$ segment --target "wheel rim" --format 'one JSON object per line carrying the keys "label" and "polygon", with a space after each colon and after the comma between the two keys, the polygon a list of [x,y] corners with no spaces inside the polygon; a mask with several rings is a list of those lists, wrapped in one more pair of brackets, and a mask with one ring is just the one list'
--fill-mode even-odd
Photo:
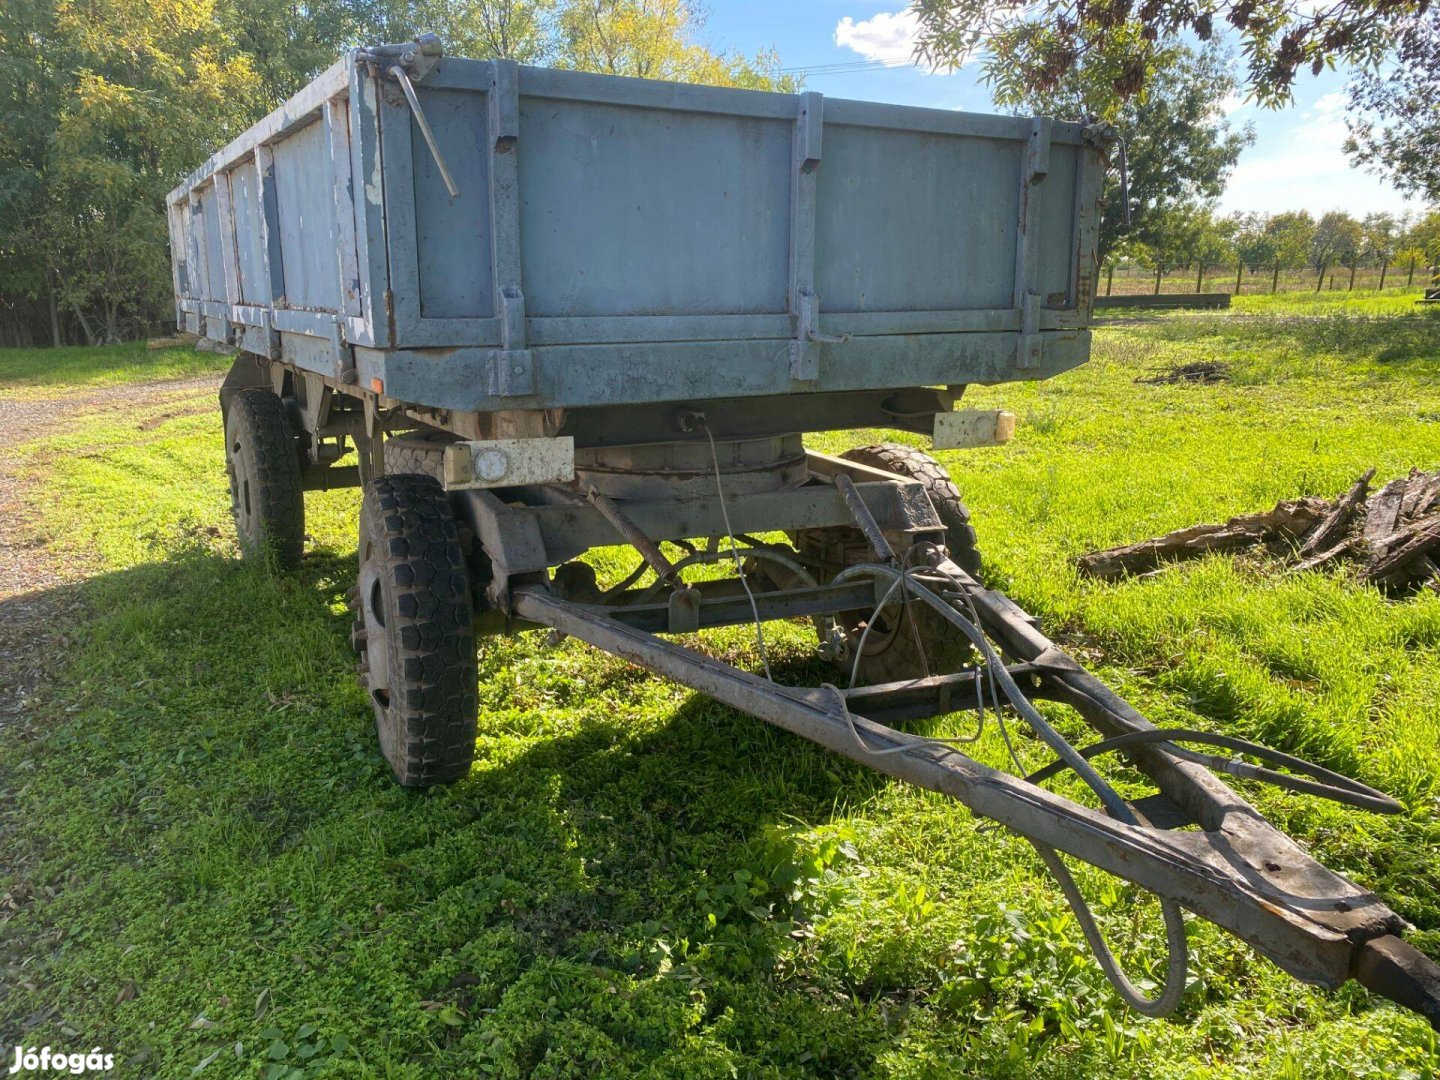
{"label": "wheel rim", "polygon": [[383,749],[389,752],[389,731],[385,722],[389,709],[391,693],[391,677],[387,630],[384,619],[384,587],[380,561],[375,556],[373,543],[366,541],[358,582],[356,646],[361,655],[361,664],[364,683],[377,717],[377,725]]}
{"label": "wheel rim", "polygon": [[248,471],[240,442],[236,441],[231,443],[227,463],[227,471],[232,502],[232,513],[237,524],[238,531],[246,538],[251,538],[253,512]]}
{"label": "wheel rim", "polygon": [[[905,625],[905,610],[901,606],[898,610],[891,608],[881,611],[874,619],[869,632],[865,637],[865,642],[862,654],[866,656],[874,656],[885,652],[894,642],[899,632]],[[866,623],[863,616],[851,632],[852,647],[858,646],[861,636],[865,634]]]}

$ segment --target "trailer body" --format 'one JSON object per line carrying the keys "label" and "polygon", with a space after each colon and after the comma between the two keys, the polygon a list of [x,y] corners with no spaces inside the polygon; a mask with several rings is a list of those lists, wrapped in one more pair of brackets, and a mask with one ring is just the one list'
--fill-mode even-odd
{"label": "trailer body", "polygon": [[[182,329],[422,407],[470,412],[588,407],[1043,378],[1074,366],[1088,356],[1102,154],[1080,124],[650,81],[442,56],[412,84],[438,156],[398,82],[360,51],[348,54],[280,108],[214,155],[168,196],[178,323]],[[459,194],[448,195],[442,160]]]}
{"label": "trailer body", "polygon": [[[205,164],[169,196],[177,312],[182,327],[238,351],[221,393],[232,507],[243,554],[285,568],[304,556],[304,491],[363,484],[351,638],[385,758],[399,783],[420,788],[466,777],[477,742],[477,635],[540,627],[579,639],[888,774],[953,797],[1034,843],[1122,1000],[1153,1016],[1175,1009],[1187,984],[1183,907],[1231,931],[1300,979],[1333,987],[1352,977],[1440,1024],[1440,967],[1400,938],[1405,922],[1376,895],[1319,865],[1218,778],[1222,772],[1388,814],[1404,809],[1395,799],[1318,766],[1217,732],[1155,727],[1043,635],[1037,621],[981,582],[975,532],[949,470],[911,445],[873,444],[833,458],[804,446],[806,431],[885,427],[932,435],[937,446],[992,445],[1008,437],[1014,417],[953,409],[966,385],[1053,376],[1088,356],[1096,224],[1110,128],[643,81],[447,58],[431,37],[354,51]],[[1121,972],[1059,852],[1109,871],[1160,897],[1168,954],[1161,993],[1150,999]],[[901,725],[958,711],[1024,724],[1057,758],[1036,773],[998,771]],[[796,617],[815,621],[821,657],[844,665],[837,682],[798,688],[774,680],[762,625]],[[662,637],[753,623],[764,677]],[[1122,749],[1156,792],[1128,800],[1088,762]],[[627,544],[643,559],[629,577],[601,586],[589,550]],[[1069,709],[1103,738],[1079,749],[1033,705],[1041,699]],[[1061,768],[1079,776],[1105,809],[1098,812],[1041,786]],[[1186,748],[1219,746],[1267,765]]]}

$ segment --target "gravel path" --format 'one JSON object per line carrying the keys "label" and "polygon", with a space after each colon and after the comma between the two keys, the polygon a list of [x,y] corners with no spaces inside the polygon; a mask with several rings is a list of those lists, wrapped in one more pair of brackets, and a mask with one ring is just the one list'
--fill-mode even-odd
{"label": "gravel path", "polygon": [[55,559],[37,522],[34,500],[44,495],[37,484],[23,476],[22,459],[25,443],[66,430],[85,417],[177,402],[177,415],[218,408],[213,394],[197,404],[195,394],[218,390],[220,375],[82,389],[45,399],[0,400],[0,731],[14,723],[23,723],[50,667],[69,642],[68,630],[80,617],[83,601],[78,585],[91,570],[81,561]]}

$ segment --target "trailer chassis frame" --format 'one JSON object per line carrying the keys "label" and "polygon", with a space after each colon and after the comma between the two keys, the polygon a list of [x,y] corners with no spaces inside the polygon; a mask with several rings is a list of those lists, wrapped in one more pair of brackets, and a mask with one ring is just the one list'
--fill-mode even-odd
{"label": "trailer chassis frame", "polygon": [[[656,601],[655,589],[626,591],[601,601],[569,598],[547,570],[593,547],[624,542],[598,511],[562,488],[451,492],[452,505],[491,559],[493,574],[485,593],[491,631],[541,627],[579,640],[888,775],[952,798],[1030,840],[1100,868],[1223,927],[1294,977],[1332,990],[1351,978],[1423,1015],[1440,1031],[1440,968],[1399,936],[1408,925],[1374,893],[1323,867],[1210,770],[1185,759],[1171,743],[1156,740],[1125,748],[1130,762],[1156,786],[1157,793],[1130,804],[1140,821],[1131,825],[892,725],[983,707],[992,675],[977,666],[927,678],[844,690],[782,686],[658,635],[781,618],[830,615],[873,606],[883,590],[880,579],[762,590],[743,596],[734,579],[695,583],[690,604]],[[919,484],[844,460],[808,452],[813,480],[799,489],[725,498],[736,533],[855,524],[834,477],[846,475],[888,540],[899,548],[933,543],[939,523]],[[1006,670],[1030,698],[1068,705],[1103,738],[1157,731],[1140,713],[1042,633],[1037,620],[945,559],[940,568],[963,587],[965,603],[1004,657]],[[717,496],[662,503],[625,502],[630,518],[656,540],[725,535]]]}

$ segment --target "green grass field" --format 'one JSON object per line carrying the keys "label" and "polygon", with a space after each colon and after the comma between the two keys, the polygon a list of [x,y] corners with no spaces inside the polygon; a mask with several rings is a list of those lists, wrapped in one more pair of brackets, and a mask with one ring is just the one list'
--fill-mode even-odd
{"label": "green grass field", "polygon": [[171,379],[227,370],[231,360],[227,357],[186,347],[148,350],[144,341],[98,348],[70,347],[55,349],[0,349],[0,394],[11,399],[46,397],[56,392],[112,386],[144,380]]}
{"label": "green grass field", "polygon": [[[845,1077],[1435,1077],[1440,1049],[1429,1026],[1350,985],[1333,995],[1302,987],[1222,932],[1191,919],[1194,983],[1179,1014],[1156,1023],[1125,1014],[1086,952],[1077,927],[1028,845],[940,798],[895,783],[573,642],[550,649],[538,633],[486,642],[481,656],[481,732],[473,774],[455,787],[416,795],[389,784],[348,647],[343,595],[354,578],[355,492],[308,497],[312,549],[296,577],[277,581],[234,560],[216,414],[176,415],[174,404],[94,417],[27,449],[52,550],[98,571],[80,588],[88,610],[30,726],[0,732],[0,1042],[117,1052],[117,1075],[180,1077],[462,1076]],[[1079,581],[1069,560],[1083,551],[1309,494],[1336,494],[1372,465],[1382,482],[1413,467],[1440,468],[1440,322],[1397,300],[1318,309],[1292,297],[1245,299],[1235,314],[1175,315],[1099,330],[1092,364],[1044,384],[983,389],[966,400],[1020,414],[1011,446],[942,455],[966,494],[979,529],[987,575],[1157,722],[1214,728],[1296,751],[1400,796],[1407,813],[1382,819],[1264,790],[1246,793],[1323,860],[1377,890],[1417,928],[1411,940],[1440,956],[1440,596],[1389,600],[1334,573],[1288,575],[1258,559],[1210,559],[1117,585]],[[1081,879],[1129,964],[1155,965],[1161,933],[1155,905],[1089,873]],[[807,625],[774,625],[770,645],[788,679],[826,679]],[[1230,383],[1150,386],[1135,379],[1202,358],[1230,364]],[[0,353],[0,396],[30,392],[47,353]],[[706,639],[720,656],[758,667],[751,634],[742,628]],[[832,452],[878,436],[868,431],[815,440]],[[997,766],[1006,760],[993,730],[974,753]],[[1048,760],[1032,741],[1020,742],[1027,767]],[[968,728],[960,716],[925,729],[940,734]]]}

